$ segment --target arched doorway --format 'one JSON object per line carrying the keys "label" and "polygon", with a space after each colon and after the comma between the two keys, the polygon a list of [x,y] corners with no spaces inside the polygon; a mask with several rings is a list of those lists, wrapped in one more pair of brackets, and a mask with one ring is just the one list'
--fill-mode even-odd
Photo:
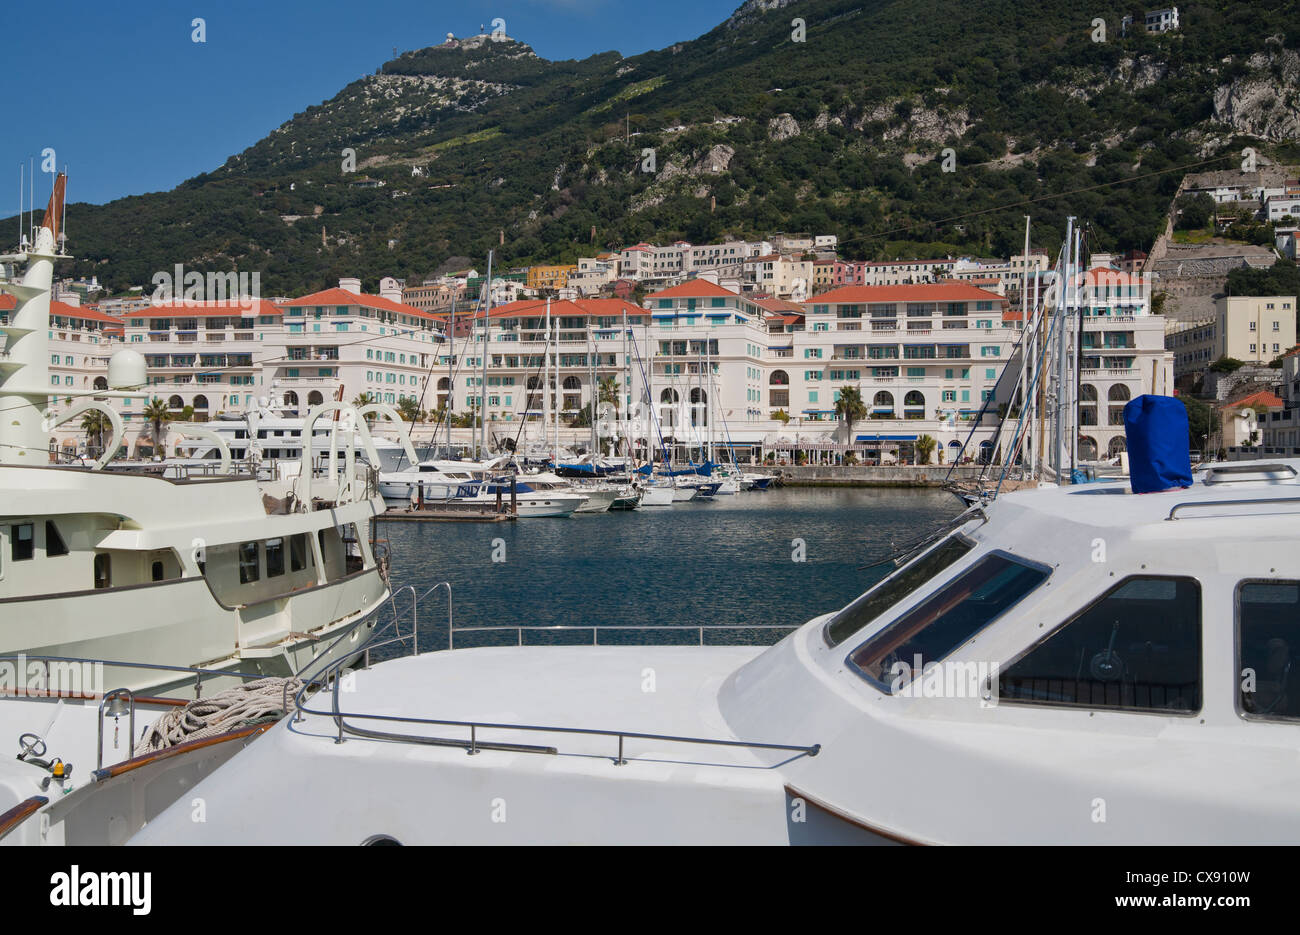
{"label": "arched doorway", "polygon": [[308,407],[320,405],[323,401],[323,395],[318,391],[311,391],[308,396]]}
{"label": "arched doorway", "polygon": [[920,391],[912,390],[905,395],[903,406],[905,419],[922,419],[925,415],[925,400],[924,396]]}
{"label": "arched doorway", "polygon": [[563,395],[562,400],[563,410],[573,412],[581,408],[581,382],[576,376],[565,377],[562,384]]}
{"label": "arched doorway", "polygon": [[178,395],[173,395],[168,399],[168,410],[180,410],[184,408],[183,398]]}
{"label": "arched doorway", "polygon": [[875,418],[894,418],[894,398],[891,392],[881,390],[875,394],[872,405],[871,416]]}
{"label": "arched doorway", "polygon": [[708,426],[708,397],[706,392],[697,386],[690,390],[691,424],[695,426]]}
{"label": "arched doorway", "polygon": [[787,372],[783,370],[774,370],[769,377],[769,408],[788,411],[790,403],[789,394],[789,377]]}
{"label": "arched doorway", "polygon": [[194,397],[192,405],[195,411],[194,417],[195,421],[206,421],[208,418],[209,402],[206,396],[202,394],[199,394]]}
{"label": "arched doorway", "polygon": [[675,389],[665,388],[660,395],[659,420],[664,429],[674,428],[678,425],[677,414],[677,408],[680,401],[679,395]]}
{"label": "arched doorway", "polygon": [[1126,440],[1124,436],[1120,435],[1111,439],[1108,448],[1108,458],[1115,458],[1122,452],[1126,451]]}
{"label": "arched doorway", "polygon": [[1109,388],[1107,395],[1108,401],[1108,424],[1115,426],[1124,425],[1124,420],[1123,416],[1125,405],[1131,398],[1130,388],[1124,384],[1115,384]]}
{"label": "arched doorway", "polygon": [[1084,435],[1080,435],[1078,442],[1078,455],[1081,461],[1094,461],[1098,459],[1098,447],[1096,439],[1090,436]]}

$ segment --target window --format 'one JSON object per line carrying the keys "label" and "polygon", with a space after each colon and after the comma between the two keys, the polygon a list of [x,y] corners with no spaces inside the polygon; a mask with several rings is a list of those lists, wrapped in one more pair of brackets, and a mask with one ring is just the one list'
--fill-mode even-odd
{"label": "window", "polygon": [[258,581],[260,577],[258,555],[258,542],[247,542],[239,545],[238,550],[238,559],[240,583],[244,584]]}
{"label": "window", "polygon": [[845,608],[826,625],[824,636],[829,646],[838,645],[861,628],[936,576],[971,550],[974,544],[960,537],[951,537],[880,583]]}
{"label": "window", "polygon": [[307,555],[308,551],[307,534],[301,533],[290,536],[290,569],[294,572],[301,571],[307,567]]}
{"label": "window", "polygon": [[267,578],[282,576],[285,572],[284,540],[280,538],[266,540],[265,544],[266,564]]}
{"label": "window", "polygon": [[151,565],[151,580],[154,582],[163,581],[165,576],[164,565],[163,561],[154,561]]}
{"label": "window", "polygon": [[107,589],[112,587],[111,566],[111,556],[106,553],[96,553],[93,562],[93,589]]}
{"label": "window", "polygon": [[69,554],[69,550],[57,529],[53,521],[45,521],[45,548],[47,557],[63,556]]}
{"label": "window", "polygon": [[1300,667],[1294,664],[1294,649],[1300,645],[1300,581],[1247,582],[1238,585],[1237,666],[1239,710],[1249,717],[1273,719],[1300,718]]}
{"label": "window", "polygon": [[29,560],[34,557],[34,526],[30,523],[15,524],[10,527],[11,560],[16,561]]}
{"label": "window", "polygon": [[1201,708],[1201,607],[1199,583],[1189,578],[1132,576],[1119,583],[1075,617],[1063,624],[1002,672],[998,696],[1004,700],[1054,705],[1114,708],[1123,710],[1192,713]]}
{"label": "window", "polygon": [[986,555],[936,593],[892,623],[850,654],[848,662],[878,687],[887,692],[900,666],[910,673],[920,674],[928,663],[940,661],[982,630],[1042,583],[1051,573],[1047,568],[995,551]]}

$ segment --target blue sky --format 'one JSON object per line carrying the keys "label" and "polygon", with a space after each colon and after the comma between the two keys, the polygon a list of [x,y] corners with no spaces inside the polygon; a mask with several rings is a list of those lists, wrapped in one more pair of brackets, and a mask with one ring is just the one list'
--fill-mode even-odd
{"label": "blue sky", "polygon": [[[317,104],[401,52],[437,44],[450,32],[465,37],[501,16],[508,32],[548,59],[578,58],[613,49],[627,56],[695,37],[724,21],[742,0],[659,0],[647,4],[613,0],[281,0],[70,0],[41,10],[41,28],[25,36],[9,35],[3,61],[11,92],[5,129],[0,135],[0,217],[17,214],[18,167],[53,147],[60,168],[70,167],[69,200],[103,203],[123,196],[170,189],[183,180],[216,167],[310,105]],[[42,208],[49,195],[50,177],[37,175],[36,201]],[[193,43],[191,21],[198,16],[206,21],[206,43]]]}

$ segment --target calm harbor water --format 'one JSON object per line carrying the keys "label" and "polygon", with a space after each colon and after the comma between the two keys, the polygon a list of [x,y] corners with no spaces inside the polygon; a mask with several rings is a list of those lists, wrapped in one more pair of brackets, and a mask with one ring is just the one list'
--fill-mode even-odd
{"label": "calm harbor water", "polygon": [[[946,492],[904,489],[786,488],[664,508],[495,524],[455,523],[381,523],[378,535],[390,542],[394,588],[409,584],[419,593],[444,580],[453,585],[457,646],[515,644],[517,633],[461,633],[461,628],[499,625],[603,627],[794,625],[844,605],[885,574],[883,569],[859,570],[860,565],[886,555],[891,544],[901,544],[961,511],[957,499]],[[421,650],[447,647],[445,590],[420,604]],[[715,630],[705,642],[772,642],[788,631]],[[664,643],[697,642],[698,634],[638,629],[627,632],[627,642]],[[590,643],[592,630],[525,634],[528,643]],[[601,631],[601,643],[622,642],[622,634]]]}

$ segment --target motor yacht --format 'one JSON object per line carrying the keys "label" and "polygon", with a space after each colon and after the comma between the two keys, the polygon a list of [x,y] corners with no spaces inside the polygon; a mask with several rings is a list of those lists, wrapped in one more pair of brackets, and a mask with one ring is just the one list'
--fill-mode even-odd
{"label": "motor yacht", "polygon": [[[117,469],[111,461],[126,434],[122,418],[107,399],[138,394],[147,381],[144,357],[127,347],[110,356],[107,389],[72,395],[73,403],[59,415],[49,411],[48,339],[51,284],[66,181],[60,174],[41,225],[28,245],[0,261],[25,270],[21,282],[0,282],[0,289],[16,297],[16,306],[0,329],[6,339],[0,365],[0,542],[0,603],[5,624],[0,630],[0,653],[115,660],[269,675],[288,675],[320,655],[332,635],[347,629],[364,641],[366,620],[388,596],[382,544],[375,539],[372,520],[383,508],[371,469],[356,455],[359,447],[372,465],[380,462],[364,416],[397,417],[390,407],[377,404],[358,410],[337,401],[316,406],[303,423],[303,456],[271,479],[238,470],[223,439],[204,426],[173,425],[172,432],[200,437],[219,449],[218,469],[195,476],[165,477],[161,473]],[[84,467],[49,463],[50,430],[90,411],[102,412],[112,426],[105,454]],[[168,670],[144,667],[119,671],[120,687],[164,695],[172,686]],[[326,466],[315,467],[316,446],[327,450]],[[328,447],[314,432],[329,421]]]}
{"label": "motor yacht", "polygon": [[[1300,718],[1300,556],[1300,460],[1207,467],[1185,488],[1136,495],[1125,480],[1016,491],[970,510],[903,550],[880,581],[844,608],[825,608],[774,646],[516,646],[432,652],[385,662],[357,674],[353,691],[311,701],[193,789],[209,803],[209,822],[194,824],[182,802],[165,811],[135,838],[142,843],[730,843],[1283,844],[1300,838],[1295,732]],[[311,777],[310,782],[265,783],[271,774]],[[386,789],[385,795],[347,798],[358,787]]]}

